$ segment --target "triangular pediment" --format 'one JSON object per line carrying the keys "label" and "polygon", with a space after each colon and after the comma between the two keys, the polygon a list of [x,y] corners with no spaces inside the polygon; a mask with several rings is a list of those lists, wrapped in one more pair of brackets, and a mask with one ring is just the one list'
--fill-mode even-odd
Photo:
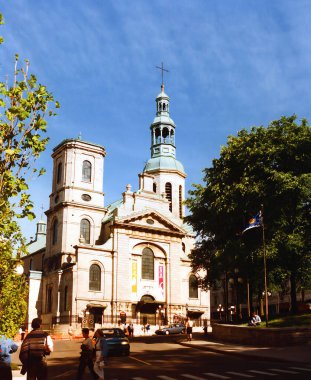
{"label": "triangular pediment", "polygon": [[129,226],[136,227],[145,228],[149,230],[151,229],[153,230],[164,231],[181,234],[185,234],[187,232],[180,226],[174,221],[167,216],[155,210],[147,210],[144,211],[133,213],[126,216],[119,217],[115,219],[115,222],[119,224],[125,224]]}

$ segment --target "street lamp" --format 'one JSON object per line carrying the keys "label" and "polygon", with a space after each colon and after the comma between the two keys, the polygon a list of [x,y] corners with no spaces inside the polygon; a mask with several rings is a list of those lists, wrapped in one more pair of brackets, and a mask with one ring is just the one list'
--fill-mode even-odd
{"label": "street lamp", "polygon": [[14,270],[15,273],[20,276],[23,275],[24,271],[24,268],[22,264],[21,263],[17,263]]}
{"label": "street lamp", "polygon": [[228,318],[230,318],[230,322],[233,322],[233,314],[235,313],[236,307],[232,305],[232,307],[231,305],[228,309],[230,317]]}
{"label": "street lamp", "polygon": [[15,263],[14,272],[19,276],[23,275],[24,271],[24,268],[22,262],[20,258],[20,253],[18,250],[17,253],[16,258],[12,258],[11,261]]}
{"label": "street lamp", "polygon": [[159,320],[158,318],[159,327],[159,331],[161,328],[161,310],[162,306],[160,304],[158,307],[158,314],[159,314],[158,316]]}
{"label": "street lamp", "polygon": [[219,319],[221,322],[222,318],[222,313],[224,310],[223,306],[220,304],[219,305],[217,309],[217,312],[219,312]]}

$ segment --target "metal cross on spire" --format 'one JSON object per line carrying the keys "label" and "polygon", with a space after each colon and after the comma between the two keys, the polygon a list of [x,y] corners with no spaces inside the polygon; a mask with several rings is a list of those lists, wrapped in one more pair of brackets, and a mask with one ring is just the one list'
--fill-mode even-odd
{"label": "metal cross on spire", "polygon": [[163,62],[161,63],[161,67],[157,66],[155,67],[161,70],[162,72],[161,74],[162,78],[162,86],[164,84],[163,81],[163,74],[164,70],[166,72],[170,72],[166,69],[164,69]]}
{"label": "metal cross on spire", "polygon": [[41,220],[43,220],[43,217],[44,207],[42,203],[41,208]]}

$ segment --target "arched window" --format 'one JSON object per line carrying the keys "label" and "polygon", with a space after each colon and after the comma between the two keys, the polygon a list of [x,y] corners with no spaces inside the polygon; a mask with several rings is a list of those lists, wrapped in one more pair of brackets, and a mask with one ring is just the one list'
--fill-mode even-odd
{"label": "arched window", "polygon": [[57,167],[57,184],[60,184],[62,179],[62,163],[60,162]]}
{"label": "arched window", "polygon": [[193,274],[191,274],[189,278],[189,298],[198,298],[198,281],[197,277]]}
{"label": "arched window", "polygon": [[165,185],[165,190],[166,198],[169,202],[169,210],[172,211],[172,187],[171,183],[167,182]]}
{"label": "arched window", "polygon": [[164,143],[168,143],[169,141],[169,129],[167,128],[163,128],[162,133],[163,140],[162,142]]}
{"label": "arched window", "polygon": [[56,218],[53,223],[52,234],[52,243],[54,246],[57,242],[58,238],[58,221]]}
{"label": "arched window", "polygon": [[82,180],[86,182],[91,182],[91,172],[92,166],[90,162],[86,160],[84,162],[83,160],[82,171]]}
{"label": "arched window", "polygon": [[85,243],[88,244],[90,243],[90,224],[89,220],[86,219],[82,219],[80,225],[80,238],[83,238]]}
{"label": "arched window", "polygon": [[153,251],[149,248],[144,248],[142,254],[142,279],[145,279],[154,280],[154,256]]}
{"label": "arched window", "polygon": [[157,144],[161,143],[161,131],[158,127],[156,130],[155,128],[155,134],[156,142]]}
{"label": "arched window", "polygon": [[153,183],[153,191],[155,194],[157,190],[157,186],[156,183]]}
{"label": "arched window", "polygon": [[174,131],[175,130],[171,130],[171,135],[170,140],[171,144],[175,144]]}
{"label": "arched window", "polygon": [[186,249],[185,244],[186,243],[182,242],[182,249],[184,253]]}
{"label": "arched window", "polygon": [[179,215],[181,219],[183,217],[182,208],[182,187],[180,184],[179,189]]}
{"label": "arched window", "polygon": [[89,290],[101,291],[101,270],[98,264],[92,264],[89,271]]}

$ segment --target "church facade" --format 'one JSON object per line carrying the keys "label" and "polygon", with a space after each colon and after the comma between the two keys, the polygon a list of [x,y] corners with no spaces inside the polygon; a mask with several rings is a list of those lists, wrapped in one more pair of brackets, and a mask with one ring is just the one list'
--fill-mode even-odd
{"label": "church facade", "polygon": [[93,328],[97,325],[125,323],[161,325],[171,322],[183,321],[188,316],[198,325],[208,325],[210,320],[210,293],[200,288],[200,274],[192,272],[188,256],[194,244],[194,235],[190,227],[183,223],[186,175],[183,166],[176,158],[175,133],[176,127],[170,116],[170,101],[162,84],[160,93],[156,98],[156,115],[151,125],[151,157],[138,177],[138,191],[133,191],[131,185],[127,185],[119,200],[105,207],[103,187],[105,150],[102,146],[79,139],[66,139],[53,149],[53,176],[49,207],[46,212],[47,222],[38,222],[36,237],[28,246],[30,255],[23,257],[25,270],[29,280],[29,299],[28,324],[33,317],[40,316],[46,329],[81,325]]}

